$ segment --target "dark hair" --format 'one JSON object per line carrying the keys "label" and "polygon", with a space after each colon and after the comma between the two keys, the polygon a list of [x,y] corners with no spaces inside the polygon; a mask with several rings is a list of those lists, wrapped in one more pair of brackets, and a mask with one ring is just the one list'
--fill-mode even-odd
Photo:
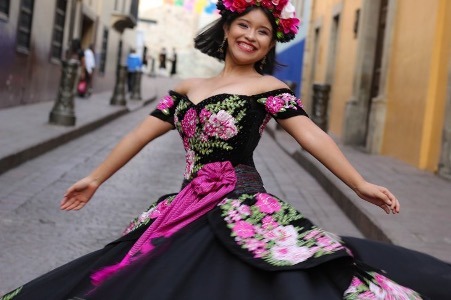
{"label": "dark hair", "polygon": [[[229,27],[234,20],[240,16],[245,15],[255,9],[261,9],[269,19],[273,29],[272,41],[276,42],[276,35],[277,25],[274,17],[272,13],[263,7],[250,6],[241,14],[234,12],[223,10],[220,18],[205,27],[194,39],[194,44],[195,48],[206,54],[219,60],[224,61],[227,48],[227,43],[224,43],[224,26]],[[262,65],[263,59],[255,63],[254,67],[257,72],[261,74],[271,74],[273,71],[275,66],[281,66],[275,61],[276,54],[275,47],[274,45],[267,54],[264,64]],[[221,45],[222,47],[222,51],[220,51]]]}

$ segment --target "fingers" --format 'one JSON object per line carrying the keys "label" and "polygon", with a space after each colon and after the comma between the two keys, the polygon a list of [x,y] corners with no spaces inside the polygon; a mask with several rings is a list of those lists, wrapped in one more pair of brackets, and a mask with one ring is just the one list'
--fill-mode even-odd
{"label": "fingers", "polygon": [[69,197],[70,196],[65,196],[61,202],[60,209],[63,210],[67,211],[72,210],[78,210],[82,208],[86,205],[87,201],[80,195],[76,194]]}
{"label": "fingers", "polygon": [[381,191],[383,195],[382,195],[381,199],[383,200],[385,207],[383,208],[387,213],[387,209],[388,209],[388,213],[390,212],[394,214],[395,214],[399,213],[400,209],[400,205],[398,200],[397,199],[388,189],[381,187]]}

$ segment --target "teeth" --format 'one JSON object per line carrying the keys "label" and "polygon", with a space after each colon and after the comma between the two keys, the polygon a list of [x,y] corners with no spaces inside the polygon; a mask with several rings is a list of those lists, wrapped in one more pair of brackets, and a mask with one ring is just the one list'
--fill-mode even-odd
{"label": "teeth", "polygon": [[246,49],[246,50],[250,51],[254,50],[254,47],[253,47],[249,45],[244,43],[240,43],[240,45],[241,47]]}

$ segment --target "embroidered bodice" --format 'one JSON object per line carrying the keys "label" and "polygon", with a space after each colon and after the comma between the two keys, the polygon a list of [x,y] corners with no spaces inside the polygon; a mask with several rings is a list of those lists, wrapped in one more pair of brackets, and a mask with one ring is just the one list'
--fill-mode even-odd
{"label": "embroidered bodice", "polygon": [[188,181],[205,164],[218,161],[229,161],[234,165],[244,164],[245,165],[254,166],[253,153],[260,139],[262,133],[271,116],[277,119],[282,119],[297,115],[307,115],[303,108],[301,101],[294,96],[292,91],[288,89],[279,89],[249,96],[224,93],[209,97],[196,104],[190,101],[188,97],[171,90],[168,95],[162,98],[156,108],[151,115],[171,123],[181,136],[186,153],[186,167],[184,176]]}

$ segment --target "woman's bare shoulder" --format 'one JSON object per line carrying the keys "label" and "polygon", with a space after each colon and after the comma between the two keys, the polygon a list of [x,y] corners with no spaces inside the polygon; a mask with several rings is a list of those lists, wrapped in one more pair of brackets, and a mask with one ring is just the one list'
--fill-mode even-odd
{"label": "woman's bare shoulder", "polygon": [[261,77],[261,80],[259,80],[259,86],[262,90],[263,91],[267,91],[274,90],[278,89],[289,88],[286,83],[280,80],[273,76],[269,75],[265,75]]}
{"label": "woman's bare shoulder", "polygon": [[178,83],[173,89],[176,92],[183,95],[187,95],[192,88],[201,84],[207,79],[203,78],[189,78],[191,79],[186,79]]}

